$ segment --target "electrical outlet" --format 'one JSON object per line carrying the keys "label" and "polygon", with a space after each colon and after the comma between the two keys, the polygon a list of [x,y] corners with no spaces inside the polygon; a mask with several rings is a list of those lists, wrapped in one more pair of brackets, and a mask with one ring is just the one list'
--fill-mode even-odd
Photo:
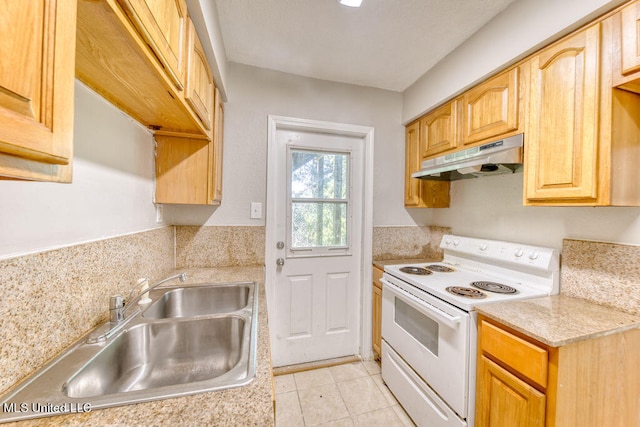
{"label": "electrical outlet", "polygon": [[253,219],[261,219],[262,217],[262,203],[258,202],[251,202],[250,209],[250,218]]}
{"label": "electrical outlet", "polygon": [[163,221],[163,206],[161,205],[156,205],[156,223],[162,223]]}

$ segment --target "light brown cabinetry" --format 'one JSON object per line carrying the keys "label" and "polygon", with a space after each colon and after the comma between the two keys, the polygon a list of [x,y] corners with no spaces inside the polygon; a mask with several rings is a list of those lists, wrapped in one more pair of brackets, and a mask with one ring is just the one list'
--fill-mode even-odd
{"label": "light brown cabinetry", "polygon": [[455,149],[458,143],[457,108],[457,102],[454,100],[443,105],[437,108],[420,119],[420,146],[422,151],[421,155],[422,159],[425,159],[441,153]]}
{"label": "light brown cabinetry", "polygon": [[405,150],[405,192],[404,203],[405,207],[414,208],[436,208],[449,207],[450,199],[450,183],[442,181],[433,181],[416,179],[411,177],[411,174],[420,170],[421,166],[420,145],[421,122],[417,121],[406,127]]}
{"label": "light brown cabinetry", "polygon": [[63,182],[70,182],[73,147],[73,110],[76,0],[35,0],[30,2],[16,1],[4,2],[0,24],[0,117],[0,177],[18,179]]}
{"label": "light brown cabinetry", "polygon": [[599,106],[598,101],[601,53],[601,26],[596,24],[544,50],[531,58],[530,122],[527,135],[526,162],[526,198],[528,202],[567,200],[593,202],[597,199],[597,165]]}
{"label": "light brown cabinetry", "polygon": [[502,137],[506,137],[523,132],[522,120],[520,120],[520,86],[522,67],[515,67],[492,78],[476,86],[463,94],[460,101],[462,106],[460,126],[461,145],[469,146]]}
{"label": "light brown cabinetry", "polygon": [[202,122],[206,129],[210,130],[213,124],[215,95],[215,85],[212,73],[201,43],[196,32],[195,27],[190,19],[188,21],[188,34],[187,77],[185,91],[185,98],[194,110]]}
{"label": "light brown cabinetry", "polygon": [[619,333],[571,343],[558,347],[550,347],[481,315],[479,319],[479,340],[476,399],[476,427],[484,427],[501,425],[536,426],[576,426],[593,427],[606,425],[615,426],[634,425],[637,421],[637,404],[636,399],[640,392],[640,385],[637,380],[639,372],[633,356],[639,350],[640,330],[636,329]]}
{"label": "light brown cabinetry", "polygon": [[612,87],[615,52],[615,15],[579,31],[545,49],[531,58],[531,80],[529,122],[525,145],[524,205],[584,206],[637,206],[640,202],[640,169],[633,165],[640,160],[640,124],[637,119],[640,113],[640,95]]}
{"label": "light brown cabinetry", "polygon": [[380,281],[384,271],[374,266],[373,269],[373,295],[372,318],[372,346],[377,358],[379,359],[381,355],[381,339],[382,305],[382,284]]}
{"label": "light brown cabinetry", "polygon": [[[164,131],[212,138],[212,130],[206,126],[185,96],[184,90],[187,54],[187,17],[184,1],[168,0],[148,1],[135,0],[78,0],[78,11],[76,70],[75,76],[116,106],[147,127]],[[152,38],[155,42],[150,48]]]}
{"label": "light brown cabinetry", "polygon": [[185,69],[184,62],[186,58],[185,51],[187,36],[187,8],[185,0],[118,0],[128,14],[138,31],[153,50],[153,52],[159,60],[169,76],[178,89],[183,89],[185,80]]}
{"label": "light brown cabinetry", "polygon": [[210,199],[212,204],[220,204],[222,201],[223,154],[224,118],[224,104],[218,88],[215,88],[215,99],[214,103],[215,113],[214,117],[215,123],[211,154],[214,157],[211,160],[212,170],[210,171],[212,180]]}
{"label": "light brown cabinetry", "polygon": [[213,178],[215,174],[215,157],[213,143],[203,138],[195,138],[172,136],[156,133],[155,137],[156,143],[156,186],[155,203],[166,204],[199,204],[203,205],[220,204],[219,200],[214,199],[215,192]]}
{"label": "light brown cabinetry", "polygon": [[614,84],[628,90],[640,93],[640,1],[635,1],[625,6],[614,19],[614,42],[619,44],[619,58],[614,57],[614,69],[618,70],[615,76]]}
{"label": "light brown cabinetry", "polygon": [[136,120],[155,131],[156,147],[156,203],[220,204],[222,195],[222,177],[223,101],[215,86],[213,75],[200,40],[190,19],[184,0],[78,0],[77,59],[76,73],[77,77]]}

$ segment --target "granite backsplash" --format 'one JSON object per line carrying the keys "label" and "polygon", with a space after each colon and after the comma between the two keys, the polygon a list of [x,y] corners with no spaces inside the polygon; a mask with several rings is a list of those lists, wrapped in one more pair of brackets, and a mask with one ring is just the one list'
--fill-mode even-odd
{"label": "granite backsplash", "polygon": [[442,260],[443,254],[439,246],[443,235],[450,233],[450,228],[446,227],[424,226],[381,226],[373,228],[373,234],[372,239],[373,245],[373,261],[380,261],[398,259],[421,259]]}
{"label": "granite backsplash", "polygon": [[561,266],[561,294],[588,300],[595,303],[636,315],[640,315],[640,246],[570,239],[563,239]]}

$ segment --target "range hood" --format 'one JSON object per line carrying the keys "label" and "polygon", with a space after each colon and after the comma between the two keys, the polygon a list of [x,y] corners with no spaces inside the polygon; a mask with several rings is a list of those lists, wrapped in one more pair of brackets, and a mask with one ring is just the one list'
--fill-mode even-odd
{"label": "range hood", "polygon": [[422,162],[420,171],[413,173],[411,177],[429,180],[440,180],[449,181],[487,176],[516,173],[522,171],[523,147],[524,134],[519,134],[511,137],[463,150],[426,160]]}

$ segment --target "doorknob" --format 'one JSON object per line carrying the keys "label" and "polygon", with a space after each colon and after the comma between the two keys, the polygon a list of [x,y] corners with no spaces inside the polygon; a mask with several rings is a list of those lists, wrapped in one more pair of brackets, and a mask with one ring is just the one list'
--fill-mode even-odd
{"label": "doorknob", "polygon": [[278,258],[276,262],[277,266],[283,266],[285,262],[283,258]]}

